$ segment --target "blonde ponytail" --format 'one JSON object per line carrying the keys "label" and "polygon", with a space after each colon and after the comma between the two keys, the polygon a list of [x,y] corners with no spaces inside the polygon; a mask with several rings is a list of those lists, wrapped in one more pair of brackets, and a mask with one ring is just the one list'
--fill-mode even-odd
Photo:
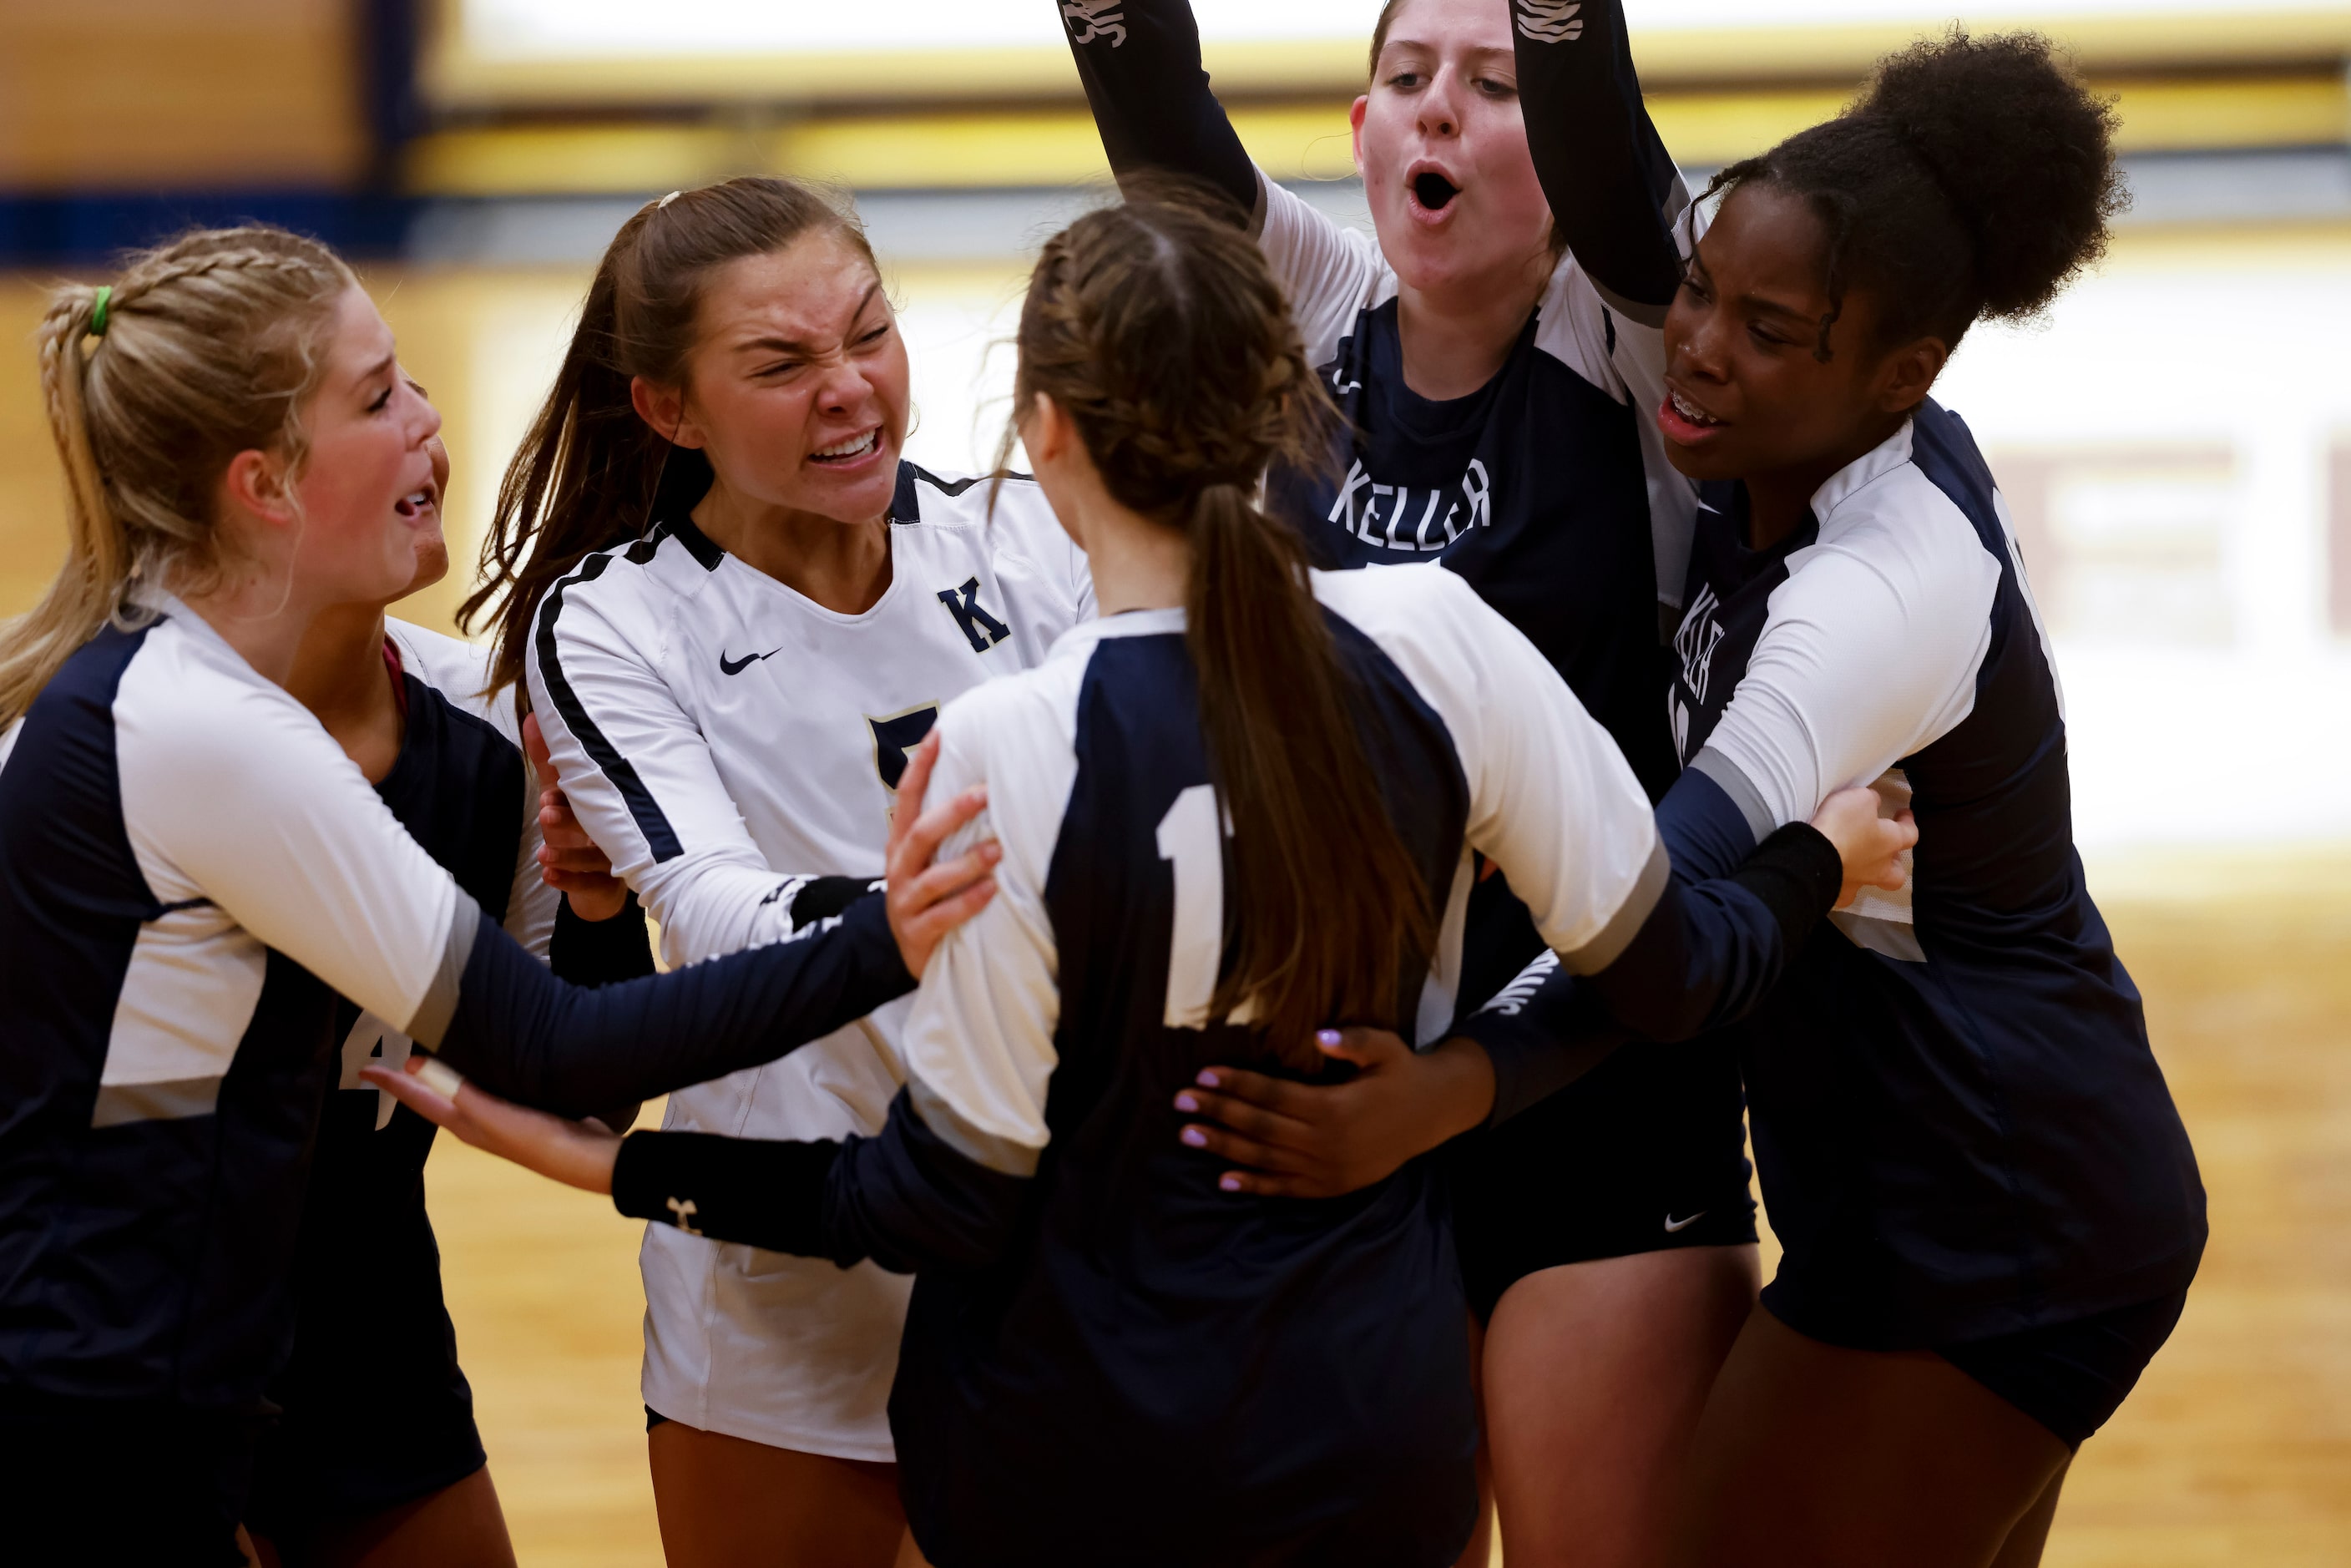
{"label": "blonde ponytail", "polygon": [[243,449],[277,450],[298,469],[306,448],[298,417],[317,382],[336,300],[356,279],[329,249],[279,229],[256,226],[193,233],[132,258],[120,280],[101,289],[68,284],[55,293],[37,336],[45,407],[66,482],[67,559],[36,609],[0,626],[0,727],[23,716],[68,657],[106,624],[138,613],[126,601],[134,583],[189,582],[217,566],[214,492],[231,457]]}

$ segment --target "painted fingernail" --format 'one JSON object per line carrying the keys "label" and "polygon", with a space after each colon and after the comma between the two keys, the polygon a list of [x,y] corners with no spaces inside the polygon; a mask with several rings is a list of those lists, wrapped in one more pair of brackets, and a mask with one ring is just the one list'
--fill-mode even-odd
{"label": "painted fingernail", "polygon": [[1196,1113],[1200,1107],[1195,1096],[1187,1092],[1180,1093],[1176,1097],[1175,1105],[1178,1110],[1186,1113]]}
{"label": "painted fingernail", "polygon": [[1189,1146],[1197,1147],[1206,1147],[1207,1137],[1204,1132],[1196,1127],[1186,1127],[1182,1130],[1180,1136],[1183,1143]]}
{"label": "painted fingernail", "polygon": [[1228,1175],[1221,1177],[1218,1184],[1221,1189],[1228,1192],[1237,1192],[1242,1189],[1238,1176]]}
{"label": "painted fingernail", "polygon": [[1317,1032],[1316,1038],[1318,1045],[1326,1051],[1338,1049],[1343,1041],[1341,1031],[1334,1030],[1323,1030]]}
{"label": "painted fingernail", "polygon": [[1220,1082],[1211,1071],[1204,1070],[1196,1076],[1196,1082],[1200,1086],[1213,1089],[1220,1087]]}

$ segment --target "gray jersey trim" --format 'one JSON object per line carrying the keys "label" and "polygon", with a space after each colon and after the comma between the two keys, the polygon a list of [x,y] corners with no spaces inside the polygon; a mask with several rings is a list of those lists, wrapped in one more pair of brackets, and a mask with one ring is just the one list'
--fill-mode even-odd
{"label": "gray jersey trim", "polygon": [[1661,839],[1653,847],[1652,853],[1626,898],[1599,934],[1578,949],[1559,954],[1559,961],[1572,975],[1587,976],[1604,971],[1623,954],[1660,901],[1672,875],[1670,862]]}
{"label": "gray jersey trim", "polygon": [[918,1078],[910,1077],[907,1085],[912,1109],[941,1141],[976,1164],[1000,1174],[1025,1178],[1035,1176],[1041,1151],[977,1128],[963,1119],[946,1101]]}
{"label": "gray jersey trim", "polygon": [[463,975],[476,938],[482,917],[477,903],[461,888],[455,891],[455,903],[437,970],[412,1020],[403,1030],[415,1043],[431,1051],[440,1047],[459,1000]]}
{"label": "gray jersey trim", "polygon": [[183,1119],[214,1113],[223,1074],[178,1080],[103,1085],[99,1089],[90,1124],[93,1129],[140,1122]]}
{"label": "gray jersey trim", "polygon": [[1702,747],[1687,767],[1707,776],[1723,789],[1741,812],[1758,845],[1782,824],[1776,822],[1755,786],[1733,761],[1709,746]]}

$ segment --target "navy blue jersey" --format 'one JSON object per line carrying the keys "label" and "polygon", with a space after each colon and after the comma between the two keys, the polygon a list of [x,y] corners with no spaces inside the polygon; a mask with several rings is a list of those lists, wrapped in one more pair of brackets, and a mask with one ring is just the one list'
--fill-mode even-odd
{"label": "navy blue jersey", "polygon": [[1683,839],[1701,863],[1812,810],[1833,789],[1866,781],[1914,810],[1920,831],[1909,886],[1897,895],[1868,892],[1799,958],[1783,988],[1740,1030],[1757,1159],[1784,1261],[1765,1299],[1792,1327],[1840,1343],[1900,1348],[2000,1334],[2147,1300],[2180,1289],[2193,1274],[2206,1234],[2203,1194],[2188,1140],[2149,1047],[2139,997],[2087,892],[2073,841],[2061,692],[2001,497],[1965,425],[1930,401],[1904,431],[1823,486],[1803,527],[1769,550],[1749,549],[1743,487],[1711,487],[1700,517],[1673,698],[1673,723],[1692,772],[1684,786],[1734,809],[1708,849]]}
{"label": "navy blue jersey", "polygon": [[[1134,612],[1071,631],[1041,668],[978,686],[945,708],[936,790],[988,786],[987,821],[1004,849],[996,899],[934,955],[904,1037],[908,1082],[880,1136],[837,1145],[764,1144],[677,1132],[631,1137],[614,1179],[622,1211],[780,1249],[919,1270],[890,1410],[910,1520],[936,1563],[1221,1563],[1311,1549],[1340,1561],[1451,1563],[1475,1509],[1464,1300],[1445,1211],[1424,1162],[1346,1198],[1315,1202],[1239,1198],[1217,1189],[1216,1166],[1176,1142],[1173,1095],[1208,1063],[1264,1060],[1262,1041],[1209,1011],[1226,951],[1226,835],[1207,759],[1182,611]],[[1761,993],[1786,943],[1825,911],[1839,881],[1834,854],[1809,827],[1792,830],[1795,877],[1692,890],[1671,882],[1640,784],[1536,649],[1448,572],[1402,570],[1317,575],[1315,584],[1357,688],[1368,762],[1442,919],[1438,948],[1397,1009],[1429,1039],[1452,1016],[1474,850],[1505,868],[1562,964],[1649,1027],[1687,1031],[1708,1020],[1685,1000]]]}
{"label": "navy blue jersey", "polygon": [[160,617],[134,631],[107,628],[73,655],[0,744],[0,1386],[57,1395],[252,1411],[287,1353],[292,1305],[288,1282],[313,1134],[333,1071],[337,993],[490,1084],[583,1113],[643,1096],[645,1075],[688,1082],[763,1061],[869,1011],[909,987],[877,902],[868,899],[800,941],[591,992],[559,985],[410,838],[318,721],[176,600],[159,595]]}
{"label": "navy blue jersey", "polygon": [[1275,472],[1270,486],[1275,509],[1300,528],[1318,565],[1330,569],[1440,559],[1532,641],[1625,753],[1655,799],[1677,772],[1660,710],[1659,608],[1677,601],[1694,501],[1690,485],[1668,465],[1649,416],[1663,399],[1661,322],[1679,275],[1675,226],[1688,196],[1646,111],[1616,0],[1583,5],[1573,43],[1544,44],[1520,26],[1520,70],[1545,89],[1524,94],[1530,141],[1566,248],[1500,370],[1473,394],[1444,402],[1423,398],[1405,384],[1398,325],[1398,279],[1370,235],[1342,226],[1252,167],[1210,91],[1186,0],[1124,0],[1116,29],[1100,27],[1084,9],[1063,6],[1063,19],[1112,166],[1122,173],[1163,168],[1207,180],[1249,213],[1314,363],[1346,418],[1346,430],[1321,469]]}

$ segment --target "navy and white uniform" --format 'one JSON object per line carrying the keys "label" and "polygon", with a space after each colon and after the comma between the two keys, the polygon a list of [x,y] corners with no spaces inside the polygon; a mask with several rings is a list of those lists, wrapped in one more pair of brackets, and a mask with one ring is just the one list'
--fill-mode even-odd
{"label": "navy and white uniform", "polygon": [[[1661,322],[1678,282],[1687,191],[1646,115],[1616,0],[1583,5],[1570,40],[1553,45],[1520,30],[1518,50],[1529,141],[1567,247],[1500,370],[1476,393],[1446,402],[1420,397],[1404,380],[1397,278],[1372,236],[1337,224],[1255,169],[1210,91],[1186,0],[1123,0],[1114,27],[1085,7],[1062,7],[1081,75],[1114,170],[1171,169],[1208,181],[1246,210],[1349,432],[1319,471],[1274,475],[1270,500],[1328,569],[1439,559],[1531,640],[1624,752],[1655,800],[1678,771],[1660,701],[1667,673],[1659,628],[1676,621],[1696,494],[1667,462],[1651,415],[1664,397]],[[1623,1052],[1520,1121],[1465,1144],[1460,1157],[1463,1257],[1481,1313],[1520,1276],[1552,1265],[1668,1247],[1754,1241],[1739,1080],[1729,1047],[1704,1040],[1669,1051]],[[1464,1002],[1485,1001],[1543,947],[1504,879],[1480,883],[1471,909]]]}
{"label": "navy and white uniform", "polygon": [[[837,614],[717,548],[689,516],[708,485],[707,466],[674,460],[643,540],[588,558],[548,592],[527,655],[532,699],[568,796],[581,822],[657,922],[673,965],[778,941],[810,913],[809,879],[878,879],[904,754],[927,733],[943,704],[979,683],[1036,665],[1056,636],[1092,612],[1091,577],[1032,479],[1008,478],[990,505],[988,480],[939,477],[902,464],[889,531],[893,580],[878,603],[861,615]],[[908,1283],[872,1264],[845,1270],[656,1227],[648,1230],[641,1259],[648,1303],[643,1396],[653,1414],[771,1446],[864,1461],[893,1458],[886,1410]],[[671,1095],[664,1126],[738,1135],[812,1138],[875,1134],[904,1077],[895,1050],[904,1008],[862,1019],[788,1059]]]}
{"label": "navy and white uniform", "polygon": [[[642,1073],[747,1066],[870,1010],[911,987],[874,899],[789,946],[591,992],[565,987],[506,934],[404,830],[318,721],[177,601],[162,594],[139,629],[105,628],[66,663],[9,735],[0,773],[0,1432],[40,1464],[8,1469],[5,1487],[18,1511],[57,1511],[97,1532],[181,1526],[225,1542],[245,1498],[253,1424],[288,1350],[296,1238],[315,1129],[338,1063],[332,1030],[339,994],[495,1089],[584,1113],[641,1096]],[[126,1430],[146,1443],[168,1423],[202,1458],[203,1482],[181,1513],[124,1506],[141,1476],[103,1458]],[[58,1496],[94,1500],[85,1514],[58,1504]]]}
{"label": "navy and white uniform", "polygon": [[[1803,525],[1770,549],[1750,549],[1743,486],[1707,486],[1670,712],[1689,768],[1660,813],[1679,868],[1704,876],[1782,822],[1805,820],[1832,790],[1869,781],[1915,811],[1920,832],[1908,887],[1899,895],[1867,892],[1802,955],[1781,990],[1738,1030],[1764,1189],[1785,1255],[1763,1301],[1797,1331],[1840,1346],[1944,1350],[1973,1372],[1983,1358],[1959,1349],[2168,1301],[2113,1403],[2168,1331],[2207,1237],[2204,1197],[2189,1144],[2150,1050],[2139,997],[2087,892],[2073,840],[2061,687],[2002,499],[1964,423],[1930,401],[1899,432],[1823,486]],[[2111,1412],[2080,1416],[2025,1407],[2074,1442]],[[1570,987],[1552,979],[1527,1009],[1539,1012]]]}
{"label": "navy and white uniform", "polygon": [[[1208,1062],[1262,1060],[1262,1040],[1208,1012],[1225,949],[1225,844],[1181,610],[1150,610],[1091,622],[1065,634],[1042,669],[974,689],[946,707],[935,789],[988,788],[985,821],[1004,849],[996,899],[936,949],[901,1040],[907,1081],[878,1137],[765,1143],[664,1132],[628,1139],[614,1175],[621,1208],[810,1255],[919,1270],[891,1406],[908,1515],[921,1548],[938,1564],[1450,1563],[1476,1508],[1463,1295],[1435,1166],[1421,1159],[1367,1189],[1329,1202],[1247,1198],[1219,1191],[1215,1163],[1177,1143],[1172,1096]],[[1391,817],[1443,917],[1437,948],[1405,999],[1426,1040],[1450,1020],[1476,855],[1505,866],[1553,950],[1637,1028],[1683,1034],[1749,1004],[1835,896],[1841,872],[1828,841],[1799,824],[1727,881],[1693,888],[1670,878],[1646,794],[1614,747],[1528,642],[1452,574],[1426,567],[1315,575],[1314,588],[1363,698],[1363,735]]]}
{"label": "navy and white uniform", "polygon": [[[367,1065],[400,1066],[413,1042],[379,1017],[344,1000],[335,1013],[340,1062],[319,1125],[295,1261],[293,1354],[266,1396],[283,1412],[265,1433],[246,1520],[259,1532],[292,1544],[319,1522],[349,1521],[417,1500],[462,1479],[486,1462],[441,1286],[438,1249],[425,1207],[424,1167],[437,1128],[360,1077]],[[538,789],[521,749],[514,702],[491,698],[486,650],[392,620],[386,637],[398,654],[405,733],[393,766],[374,789],[405,829],[485,911],[500,911],[507,932],[569,983],[595,985],[653,972],[642,912],[632,908],[605,923],[578,921],[538,867]]]}

